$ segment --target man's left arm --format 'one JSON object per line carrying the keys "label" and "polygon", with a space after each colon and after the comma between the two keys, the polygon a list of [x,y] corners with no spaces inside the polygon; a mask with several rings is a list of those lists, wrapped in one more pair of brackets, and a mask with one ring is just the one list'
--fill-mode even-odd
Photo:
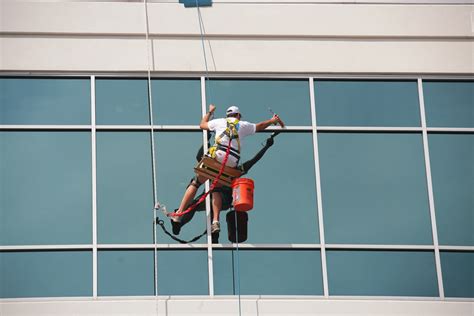
{"label": "man's left arm", "polygon": [[200,124],[200,128],[204,130],[209,130],[209,128],[208,123],[216,108],[212,103],[209,107],[209,111],[205,114],[201,120]]}

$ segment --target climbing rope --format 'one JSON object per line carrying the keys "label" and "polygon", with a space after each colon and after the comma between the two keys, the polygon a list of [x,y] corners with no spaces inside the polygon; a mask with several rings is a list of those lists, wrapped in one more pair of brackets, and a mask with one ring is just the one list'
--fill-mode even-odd
{"label": "climbing rope", "polygon": [[[156,164],[154,142],[154,132],[153,109],[152,91],[151,76],[151,47],[149,37],[149,26],[148,5],[147,0],[144,0],[145,25],[146,29],[145,36],[147,55],[147,87],[148,97],[149,119],[151,127],[151,154],[152,162],[153,194],[153,206],[157,201],[157,191],[156,168]],[[157,258],[158,260],[157,251],[157,238],[156,223],[154,223],[153,228],[154,256],[154,292],[157,301],[158,295],[158,269]],[[157,209],[153,208],[153,217],[155,222],[156,216],[156,210]],[[158,303],[156,300],[155,304],[156,310],[157,315],[158,313]]]}
{"label": "climbing rope", "polygon": [[218,174],[214,180],[213,181],[208,191],[203,195],[197,201],[182,212],[179,213],[175,212],[168,213],[165,207],[161,206],[158,203],[158,209],[160,209],[169,217],[173,216],[174,217],[179,217],[184,215],[194,210],[199,204],[203,202],[206,198],[215,188],[224,171],[229,155],[230,157],[230,152],[232,137],[232,131],[230,134],[228,146]]}

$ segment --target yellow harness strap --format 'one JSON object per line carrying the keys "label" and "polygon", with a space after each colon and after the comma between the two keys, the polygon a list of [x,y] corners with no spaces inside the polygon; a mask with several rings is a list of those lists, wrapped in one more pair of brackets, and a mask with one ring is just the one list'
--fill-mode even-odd
{"label": "yellow harness strap", "polygon": [[240,120],[236,120],[232,122],[230,119],[226,119],[227,123],[227,127],[226,130],[215,138],[215,142],[213,146],[209,149],[209,155],[213,158],[215,158],[215,154],[219,145],[222,146],[226,146],[231,144],[222,144],[222,137],[227,136],[232,142],[233,138],[237,140],[238,148],[238,152],[239,154],[241,149],[240,140],[238,134],[238,130],[237,126]]}

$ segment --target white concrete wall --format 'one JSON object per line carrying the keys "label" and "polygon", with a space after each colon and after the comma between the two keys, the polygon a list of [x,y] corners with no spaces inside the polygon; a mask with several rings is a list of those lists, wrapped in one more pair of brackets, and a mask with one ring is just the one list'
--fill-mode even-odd
{"label": "white concrete wall", "polygon": [[[214,60],[208,51],[209,70],[221,73],[266,73],[301,74],[335,73],[392,74],[474,74],[474,60],[473,5],[341,4],[326,4],[301,1],[297,4],[279,3],[236,3],[229,0],[222,0],[210,7],[200,9]],[[142,3],[118,2],[62,2],[0,1],[0,71],[77,72],[126,72],[145,71],[147,67],[144,8]],[[150,35],[153,39],[154,70],[159,72],[182,73],[201,73],[205,70],[196,9],[186,9],[180,3],[149,3]]]}
{"label": "white concrete wall", "polygon": [[[0,316],[44,316],[48,315],[60,316],[64,315],[105,316],[109,315],[152,316],[164,315],[169,316],[201,315],[206,316],[213,315],[224,316],[239,315],[239,306],[237,297],[212,298],[204,297],[190,298],[183,297],[156,301],[152,299],[139,299],[117,300],[112,299],[48,301],[44,300],[24,302],[0,302]],[[285,316],[316,315],[321,316],[426,316],[432,315],[441,316],[472,316],[474,312],[474,302],[411,301],[383,300],[379,301],[357,300],[332,300],[301,298],[241,298],[241,315],[266,316],[272,315]]]}

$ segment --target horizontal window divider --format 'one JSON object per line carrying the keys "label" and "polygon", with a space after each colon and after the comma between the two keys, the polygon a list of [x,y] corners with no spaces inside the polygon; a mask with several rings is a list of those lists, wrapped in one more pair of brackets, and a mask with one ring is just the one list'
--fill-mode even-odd
{"label": "horizontal window divider", "polygon": [[367,244],[326,244],[325,247],[327,250],[336,249],[359,250],[433,250],[435,249],[434,245],[389,245]]}
{"label": "horizontal window divider", "polygon": [[[363,250],[434,250],[434,245],[394,245],[372,244],[326,244],[325,248],[329,250],[334,249]],[[83,245],[8,245],[0,246],[0,251],[30,251],[43,250],[93,250],[93,244],[85,244]],[[238,245],[239,249],[299,249],[321,249],[321,244],[249,244],[246,243]],[[124,250],[154,249],[155,245],[151,244],[98,244],[97,247],[99,250],[103,250],[126,249]],[[207,249],[207,244],[156,244],[157,249]],[[439,246],[440,250],[449,251],[474,251],[474,246]],[[237,248],[237,244],[212,244],[213,249],[232,249]]]}
{"label": "horizontal window divider", "polygon": [[[149,249],[153,250],[155,247],[155,245],[151,244],[100,244],[97,246],[98,250],[107,250],[122,249],[126,250],[143,249]],[[156,247],[157,249],[207,249],[207,244],[157,244]]]}
{"label": "horizontal window divider", "polygon": [[[238,249],[320,249],[322,245],[318,244],[238,244]],[[230,249],[237,248],[237,244],[233,243],[234,244],[213,244],[213,249]]]}
{"label": "horizontal window divider", "polygon": [[474,251],[474,246],[441,246],[440,244],[439,249],[442,250],[447,251],[451,250],[456,251]]}
{"label": "horizontal window divider", "polygon": [[20,245],[4,246],[0,246],[0,251],[21,251],[26,250],[24,251],[33,250],[46,250],[44,251],[51,250],[90,250],[94,249],[92,244],[88,245]]}
{"label": "horizontal window divider", "polygon": [[[98,130],[143,130],[147,131],[151,130],[151,125],[97,125],[96,128]],[[195,125],[154,125],[153,127],[154,131],[166,130],[175,131],[179,131],[194,130],[198,131],[200,130],[199,126]]]}
{"label": "horizontal window divider", "polygon": [[430,132],[438,132],[457,133],[474,133],[474,128],[457,128],[431,127],[427,127],[427,131]]}
{"label": "horizontal window divider", "polygon": [[92,127],[91,125],[0,125],[0,130],[84,130],[89,131],[93,128]]}
{"label": "horizontal window divider", "polygon": [[308,132],[312,131],[312,127],[310,126],[286,126],[283,128],[274,126],[270,126],[263,132],[272,132],[276,131],[285,132],[298,132],[303,131]]}
{"label": "horizontal window divider", "polygon": [[348,131],[348,132],[352,131],[357,132],[413,132],[422,132],[422,127],[367,127],[355,126],[351,127],[347,126],[318,126],[316,131],[325,131],[344,132]]}
{"label": "horizontal window divider", "polygon": [[[474,76],[467,74],[406,74],[402,73],[398,74],[348,73],[343,74],[329,73],[288,72],[275,72],[271,73],[261,72],[241,72],[237,73],[227,72],[209,72],[209,79],[264,79],[286,79],[307,80],[310,78],[317,80],[331,79],[338,80],[416,80],[420,78],[423,80],[449,81],[464,80],[474,80]],[[147,79],[147,72],[137,71],[128,72],[124,71],[119,73],[103,71],[93,72],[69,71],[65,72],[59,71],[4,71],[0,70],[0,78],[42,78],[48,77],[67,78],[79,78],[90,79],[90,75],[95,75],[96,79],[109,78],[126,78]],[[151,76],[152,79],[198,79],[202,77],[202,71],[197,72],[161,71],[160,72],[152,71]],[[137,0],[139,3],[143,0]],[[462,39],[467,37],[459,37]]]}

